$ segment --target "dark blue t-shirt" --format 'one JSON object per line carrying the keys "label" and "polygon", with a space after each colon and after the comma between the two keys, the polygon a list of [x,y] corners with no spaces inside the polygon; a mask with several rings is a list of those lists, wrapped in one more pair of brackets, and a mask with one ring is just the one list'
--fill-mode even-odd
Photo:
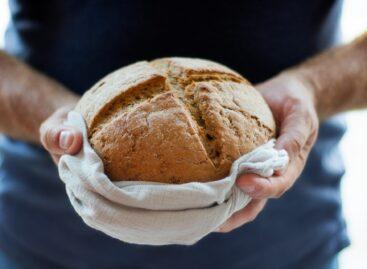
{"label": "dark blue t-shirt", "polygon": [[[68,201],[63,183],[59,179],[56,169],[47,153],[37,146],[7,138],[0,140],[1,165],[0,172],[0,249],[10,257],[18,260],[20,264],[28,264],[23,268],[89,268],[158,268],[162,269],[169,268],[262,268],[312,268],[330,258],[348,244],[344,222],[341,215],[340,194],[339,186],[344,170],[337,146],[344,132],[344,126],[340,119],[335,118],[322,124],[318,140],[311,154],[304,172],[292,189],[279,199],[270,201],[255,221],[227,234],[211,234],[193,246],[170,246],[154,247],[125,244],[86,226],[74,211]],[[84,1],[80,0],[50,1],[10,0],[12,18],[6,36],[6,51],[23,60],[77,92],[81,94],[97,80],[110,71],[139,60],[168,56],[184,56],[206,58],[223,63],[236,70],[255,83],[266,79],[287,68],[333,45],[337,41],[341,1],[334,0],[228,1]]]}

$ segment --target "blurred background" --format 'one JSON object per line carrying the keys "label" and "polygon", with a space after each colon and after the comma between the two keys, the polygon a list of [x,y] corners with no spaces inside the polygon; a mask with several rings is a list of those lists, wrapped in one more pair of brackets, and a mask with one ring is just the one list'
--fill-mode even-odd
{"label": "blurred background", "polygon": [[[341,269],[360,269],[367,268],[367,171],[363,168],[367,167],[367,160],[364,155],[367,150],[367,110],[352,112],[346,114],[348,130],[341,143],[341,146],[346,166],[346,173],[342,182],[342,189],[344,212],[347,222],[349,234],[352,242],[351,246],[342,252],[341,259]],[[342,19],[342,33],[344,42],[347,42],[367,30],[367,0],[344,0],[344,7]]]}
{"label": "blurred background", "polygon": [[[342,191],[344,206],[344,211],[347,221],[349,233],[352,242],[351,246],[342,252],[340,262],[340,269],[367,269],[367,171],[363,168],[367,166],[367,159],[364,154],[367,150],[367,111],[348,112],[346,116],[348,127],[348,131],[341,143],[341,146],[347,171],[344,177],[342,185]],[[367,0],[344,0],[344,7],[342,19],[342,30],[343,42],[348,42],[363,32],[367,30]],[[3,37],[9,16],[7,4],[7,0],[0,0],[0,49],[3,45]]]}

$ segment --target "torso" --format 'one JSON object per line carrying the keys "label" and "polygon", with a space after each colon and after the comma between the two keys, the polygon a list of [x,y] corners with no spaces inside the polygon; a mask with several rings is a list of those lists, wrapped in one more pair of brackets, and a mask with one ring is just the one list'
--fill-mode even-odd
{"label": "torso", "polygon": [[[236,70],[253,82],[259,82],[335,44],[338,36],[338,20],[342,1],[290,1],[241,1],[231,4],[227,1],[216,2],[186,1],[177,2],[119,1],[39,1],[11,0],[12,20],[6,38],[6,50],[63,83],[71,89],[81,94],[99,78],[114,69],[139,60],[170,56],[184,56],[206,58],[223,63]],[[344,223],[341,217],[339,183],[344,170],[336,147],[345,129],[337,118],[321,126],[319,139],[301,178],[291,190],[279,200],[270,201],[262,214],[253,222],[229,234],[213,234],[191,247],[170,246],[166,247],[149,247],[124,244],[86,226],[72,209],[67,199],[64,188],[50,159],[42,149],[22,142],[6,139],[0,141],[0,152],[3,156],[0,172],[0,248],[7,253],[23,253],[22,257],[26,262],[34,261],[41,268],[169,268],[231,268],[272,268],[275,263],[280,268],[291,265],[312,254],[313,261],[321,260],[334,254],[347,244]],[[303,262],[311,267],[310,261]]]}

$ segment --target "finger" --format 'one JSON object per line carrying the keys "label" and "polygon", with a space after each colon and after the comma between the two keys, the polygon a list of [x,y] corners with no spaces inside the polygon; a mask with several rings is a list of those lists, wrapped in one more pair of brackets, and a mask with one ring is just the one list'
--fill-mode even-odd
{"label": "finger", "polygon": [[304,146],[307,140],[307,136],[309,132],[302,119],[297,120],[291,116],[285,120],[282,125],[280,131],[279,136],[276,141],[275,148],[282,149],[286,150],[289,156],[290,160],[294,159],[300,153]]}
{"label": "finger", "polygon": [[275,148],[280,149],[285,149],[288,153],[291,161],[297,158],[301,153],[304,149],[306,145],[310,143],[311,140],[312,144],[316,138],[317,134],[317,117],[310,112],[306,112],[304,109],[300,108],[296,105],[290,109],[280,125],[279,136],[276,141]]}
{"label": "finger", "polygon": [[55,113],[55,115],[51,117],[41,125],[40,132],[41,141],[42,145],[53,155],[70,154],[74,154],[78,152],[81,148],[82,144],[82,133],[75,128],[71,126],[67,126],[63,124],[63,119],[62,114]]}
{"label": "finger", "polygon": [[266,203],[265,199],[261,200],[253,200],[243,209],[235,213],[223,224],[215,231],[219,232],[226,233],[243,225],[254,220],[264,207]]}
{"label": "finger", "polygon": [[82,135],[76,128],[68,126],[61,125],[57,126],[54,122],[51,122],[42,128],[41,133],[41,141],[43,146],[52,154],[60,155],[63,154],[74,154],[78,152],[81,148],[82,144]]}
{"label": "finger", "polygon": [[297,170],[300,165],[294,165],[290,163],[289,167],[284,174],[280,175],[275,175],[267,178],[261,177],[255,174],[246,174],[239,177],[236,181],[237,186],[244,192],[254,199],[259,199],[278,198],[293,185],[297,177]]}

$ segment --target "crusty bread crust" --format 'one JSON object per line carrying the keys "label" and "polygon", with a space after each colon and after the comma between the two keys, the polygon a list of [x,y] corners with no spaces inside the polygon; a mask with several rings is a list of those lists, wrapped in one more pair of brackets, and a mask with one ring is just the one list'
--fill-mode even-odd
{"label": "crusty bread crust", "polygon": [[203,182],[216,180],[227,175],[233,161],[242,155],[265,143],[275,135],[275,125],[272,113],[258,91],[252,87],[250,83],[239,74],[224,66],[207,60],[175,57],[158,59],[150,62],[139,62],[120,69],[106,76],[85,93],[76,108],[86,120],[90,142],[104,163],[105,172],[111,180],[139,180],[169,183],[185,183],[195,181]]}

